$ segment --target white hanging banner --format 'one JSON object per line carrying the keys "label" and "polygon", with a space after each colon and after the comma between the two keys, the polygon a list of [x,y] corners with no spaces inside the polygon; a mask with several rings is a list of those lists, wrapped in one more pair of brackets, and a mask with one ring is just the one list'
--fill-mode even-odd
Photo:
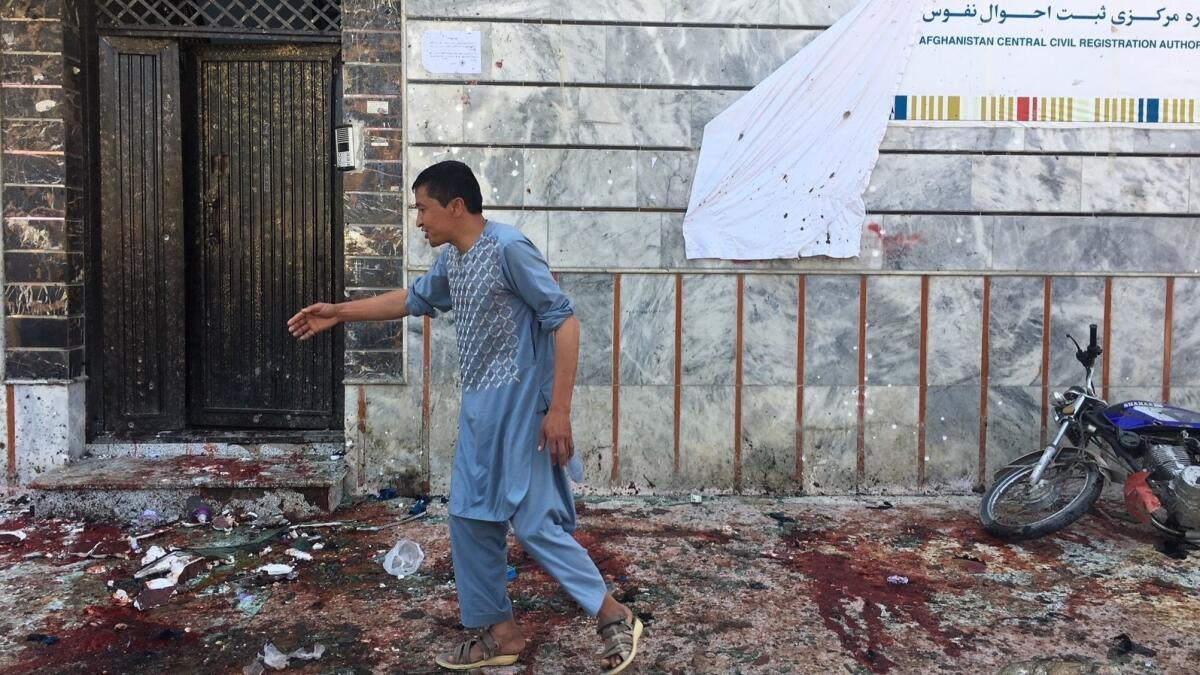
{"label": "white hanging banner", "polygon": [[1000,3],[953,3],[926,8],[920,19],[919,36],[894,103],[896,120],[969,121],[1041,121],[1082,125],[1090,123],[1196,123],[1196,102],[1200,95],[1200,2],[1128,3],[1132,10],[1100,0],[1066,0],[1052,3],[1018,0]]}
{"label": "white hanging banner", "polygon": [[766,259],[812,256],[851,257],[858,255],[865,212],[863,198],[890,117],[898,85],[922,21],[923,0],[865,0],[771,75],[706,125],[688,208],[683,225],[687,258]]}

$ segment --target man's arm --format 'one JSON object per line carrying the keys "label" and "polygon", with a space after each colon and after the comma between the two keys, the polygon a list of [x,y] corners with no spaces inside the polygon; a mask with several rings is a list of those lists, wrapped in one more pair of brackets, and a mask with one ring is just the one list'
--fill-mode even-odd
{"label": "man's arm", "polygon": [[571,405],[578,364],[580,337],[580,324],[577,318],[572,315],[565,320],[555,333],[554,381],[550,406],[542,425],[539,449],[549,448],[553,465],[564,466],[574,453],[574,447],[571,428]]}
{"label": "man's arm", "polygon": [[407,305],[408,289],[399,289],[363,299],[341,303],[316,303],[302,309],[287,322],[289,332],[300,340],[306,340],[343,322],[393,320],[402,318],[408,315]]}
{"label": "man's arm", "polygon": [[439,257],[426,275],[417,278],[409,288],[391,291],[359,300],[335,304],[329,303],[317,303],[304,308],[289,320],[287,326],[292,335],[301,340],[306,340],[343,322],[394,320],[413,315],[435,315],[437,310],[448,311],[453,307],[443,255]]}
{"label": "man's arm", "polygon": [[363,299],[341,303],[335,305],[339,322],[396,320],[408,315],[407,307],[408,289],[398,289]]}

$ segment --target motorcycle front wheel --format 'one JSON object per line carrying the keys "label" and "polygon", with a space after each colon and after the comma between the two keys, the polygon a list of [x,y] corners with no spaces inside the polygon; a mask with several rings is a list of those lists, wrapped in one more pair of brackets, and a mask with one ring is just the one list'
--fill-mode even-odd
{"label": "motorcycle front wheel", "polygon": [[1028,481],[1035,468],[1032,464],[1018,467],[1004,474],[984,495],[980,508],[980,519],[985,530],[996,536],[1009,539],[1024,539],[1040,537],[1063,529],[1083,516],[1099,498],[1103,485],[1103,479],[1097,464],[1081,452],[1060,457],[1048,467],[1039,486]]}

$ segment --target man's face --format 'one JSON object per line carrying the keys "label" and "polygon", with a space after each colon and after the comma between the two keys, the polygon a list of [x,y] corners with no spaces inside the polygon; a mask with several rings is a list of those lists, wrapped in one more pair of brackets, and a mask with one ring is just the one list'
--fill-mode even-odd
{"label": "man's face", "polygon": [[423,231],[428,242],[431,247],[437,247],[449,241],[461,215],[465,208],[461,198],[452,199],[445,207],[436,199],[428,195],[424,184],[415,190],[415,201],[418,215],[417,226]]}

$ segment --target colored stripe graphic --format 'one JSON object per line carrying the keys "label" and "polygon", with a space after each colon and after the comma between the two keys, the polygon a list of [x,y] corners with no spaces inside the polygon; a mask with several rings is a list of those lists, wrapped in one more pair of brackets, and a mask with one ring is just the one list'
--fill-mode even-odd
{"label": "colored stripe graphic", "polygon": [[1158,124],[1163,123],[1196,124],[1196,99],[1181,98],[1129,97],[1097,97],[1088,99],[1060,96],[993,96],[965,97],[946,95],[899,95],[894,98],[892,119],[902,121],[1038,121],[1061,122],[1104,122]]}

